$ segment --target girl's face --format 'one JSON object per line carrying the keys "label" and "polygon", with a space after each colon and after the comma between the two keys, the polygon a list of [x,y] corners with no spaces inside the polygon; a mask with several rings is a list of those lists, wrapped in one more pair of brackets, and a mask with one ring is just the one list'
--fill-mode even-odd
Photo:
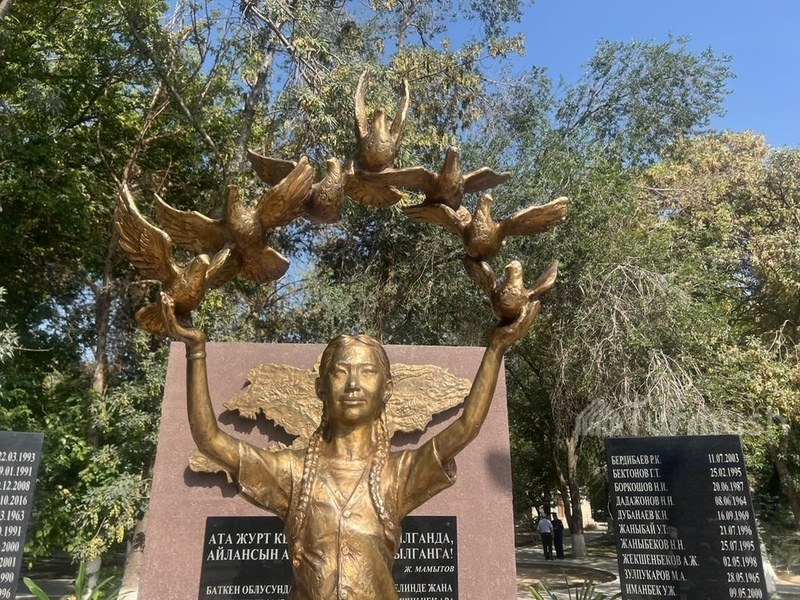
{"label": "girl's face", "polygon": [[359,342],[338,348],[335,353],[326,372],[317,380],[317,394],[327,405],[329,419],[333,422],[351,425],[372,422],[378,418],[391,394],[391,382],[386,380],[386,376],[374,354],[373,350]]}

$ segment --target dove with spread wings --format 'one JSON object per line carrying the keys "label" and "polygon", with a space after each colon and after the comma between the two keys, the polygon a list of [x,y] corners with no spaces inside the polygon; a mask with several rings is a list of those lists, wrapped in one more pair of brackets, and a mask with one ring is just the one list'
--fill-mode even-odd
{"label": "dove with spread wings", "polygon": [[504,267],[504,281],[498,281],[496,276],[490,265],[483,261],[477,261],[467,256],[463,259],[469,277],[480,286],[486,295],[493,312],[503,326],[517,319],[522,312],[524,307],[532,302],[539,296],[551,289],[558,275],[558,262],[553,262],[536,281],[531,288],[525,288],[522,264],[515,259]]}
{"label": "dove with spread wings", "polygon": [[391,126],[387,125],[387,116],[385,110],[377,109],[373,114],[372,122],[368,119],[366,105],[366,96],[369,80],[369,73],[366,69],[360,76],[355,95],[355,130],[358,146],[355,160],[347,161],[344,171],[344,190],[347,195],[363,205],[378,208],[385,208],[398,202],[402,197],[398,190],[388,185],[366,181],[363,176],[375,172],[379,172],[391,167],[399,150],[407,118],[410,96],[408,82],[404,79],[404,93],[399,102],[397,110]]}
{"label": "dove with spread wings", "polygon": [[492,197],[484,194],[477,202],[475,211],[471,214],[462,206],[455,210],[443,204],[421,204],[402,208],[410,220],[435,224],[443,227],[461,239],[469,256],[477,260],[489,260],[495,257],[508,236],[520,236],[543,232],[565,221],[567,210],[567,199],[562,197],[543,205],[530,207],[520,211],[508,218],[497,222],[491,216]]}
{"label": "dove with spread wings", "polygon": [[283,276],[289,267],[289,261],[266,243],[265,237],[269,230],[286,225],[303,214],[304,203],[311,190],[313,182],[313,169],[304,156],[295,167],[273,187],[265,192],[254,209],[246,207],[240,200],[238,188],[231,186],[227,188],[224,216],[219,219],[213,219],[195,211],[184,211],[173,208],[158,197],[155,209],[157,217],[162,226],[179,246],[200,253],[213,253],[230,244],[234,255],[240,263],[242,276],[259,284],[276,280]]}
{"label": "dove with spread wings", "polygon": [[[207,289],[220,287],[234,278],[238,272],[238,266],[228,246],[220,249],[210,258],[207,253],[196,256],[184,267],[177,264],[174,258],[172,241],[167,233],[147,221],[138,209],[128,187],[123,185],[118,201],[114,221],[120,245],[142,276],[159,281],[162,285],[162,291],[173,301],[177,317],[185,323],[190,322],[190,312],[199,306]],[[153,302],[139,310],[135,317],[138,324],[147,331],[162,336],[168,336],[159,306]]]}
{"label": "dove with spread wings", "polygon": [[[309,193],[303,202],[303,215],[315,223],[333,223],[340,220],[345,184],[340,161],[336,159],[327,159],[326,164],[326,174],[320,181],[313,184]],[[256,173],[262,181],[274,186],[291,173],[298,166],[294,161],[284,160],[261,155],[249,149],[247,155]]]}
{"label": "dove with spread wings", "polygon": [[366,97],[369,81],[369,73],[366,69],[360,76],[355,95],[355,128],[358,145],[358,151],[356,165],[359,169],[366,171],[380,171],[392,165],[400,147],[406,123],[410,96],[408,82],[404,80],[404,93],[399,102],[396,114],[390,126],[387,125],[387,116],[384,109],[378,109],[374,111],[372,121],[368,120],[366,106]]}
{"label": "dove with spread wings", "polygon": [[362,172],[357,175],[362,182],[376,185],[404,187],[421,191],[426,195],[423,204],[443,204],[455,211],[460,207],[464,194],[484,191],[507,181],[511,175],[510,171],[499,173],[487,167],[480,168],[464,175],[461,168],[460,151],[455,147],[449,147],[441,170],[437,173],[421,167],[401,169],[386,169],[380,172]]}
{"label": "dove with spread wings", "polygon": [[[387,207],[397,203],[402,197],[396,189],[380,183],[374,184],[365,180],[365,176],[375,174],[367,172],[355,170],[351,159],[343,167],[337,159],[327,159],[326,164],[326,175],[318,182],[313,184],[311,192],[304,203],[304,216],[315,223],[332,223],[340,221],[343,198],[345,194],[363,205],[373,207]],[[248,157],[256,173],[263,182],[273,185],[286,175],[296,166],[295,162],[261,155],[248,149]]]}

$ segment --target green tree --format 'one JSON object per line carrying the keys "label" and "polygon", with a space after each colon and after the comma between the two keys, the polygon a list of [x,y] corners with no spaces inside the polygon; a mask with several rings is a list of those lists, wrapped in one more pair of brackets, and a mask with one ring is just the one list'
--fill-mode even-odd
{"label": "green tree", "polygon": [[[0,363],[4,362],[10,359],[18,348],[19,338],[14,329],[4,324],[0,332]],[[0,308],[2,308],[5,303],[5,289],[0,286]]]}
{"label": "green tree", "polygon": [[[78,557],[92,556],[123,541],[120,530],[143,506],[141,487],[147,475],[147,460],[123,462],[143,439],[139,437],[116,439],[93,417],[102,410],[108,388],[114,384],[124,364],[130,377],[139,368],[141,357],[132,351],[126,340],[132,329],[126,313],[131,306],[115,278],[121,274],[116,244],[108,234],[116,189],[105,168],[102,147],[120,148],[133,139],[142,96],[136,93],[147,80],[144,64],[120,34],[123,22],[116,4],[95,2],[75,8],[43,3],[28,6],[24,21],[11,13],[0,32],[4,54],[0,70],[0,130],[0,194],[3,204],[0,225],[3,259],[7,266],[0,277],[8,292],[7,314],[26,350],[2,366],[4,386],[0,394],[0,419],[4,428],[45,432],[45,443],[30,550],[35,555],[68,548]],[[126,482],[114,505],[90,491],[113,480]],[[103,516],[108,529],[80,525],[84,509]],[[153,421],[152,406],[135,405],[141,417]],[[161,7],[154,6],[150,17],[155,18]]]}
{"label": "green tree", "polygon": [[514,181],[495,199],[499,214],[509,213],[536,200],[564,194],[571,199],[567,222],[548,235],[509,243],[508,256],[524,256],[530,279],[551,260],[559,259],[559,281],[546,298],[535,332],[508,356],[514,436],[527,435],[541,423],[540,438],[549,441],[552,465],[570,522],[576,556],[583,554],[580,502],[593,475],[595,443],[587,445],[586,421],[593,415],[616,427],[599,431],[604,435],[615,432],[684,432],[690,423],[675,421],[673,413],[701,397],[700,363],[713,346],[718,307],[701,305],[692,298],[693,276],[699,271],[695,264],[673,253],[673,237],[662,227],[660,206],[642,201],[638,181],[642,168],[674,140],[705,128],[711,114],[719,113],[728,76],[727,59],[708,51],[693,53],[682,38],[660,43],[600,43],[581,80],[566,87],[554,88],[544,72],[536,69],[498,96],[489,130],[496,133],[488,147],[515,167]]}
{"label": "green tree", "polygon": [[669,217],[669,226],[675,229],[682,253],[693,254],[707,275],[698,293],[730,307],[728,323],[736,337],[722,350],[715,366],[716,380],[711,392],[728,400],[732,410],[759,418],[747,439],[751,445],[763,445],[792,513],[795,528],[800,527],[800,500],[795,478],[799,457],[790,449],[796,444],[798,421],[797,350],[800,313],[800,179],[800,151],[791,148],[771,149],[760,135],[747,132],[721,134],[680,140],[668,149],[663,160],[647,170],[644,189]]}

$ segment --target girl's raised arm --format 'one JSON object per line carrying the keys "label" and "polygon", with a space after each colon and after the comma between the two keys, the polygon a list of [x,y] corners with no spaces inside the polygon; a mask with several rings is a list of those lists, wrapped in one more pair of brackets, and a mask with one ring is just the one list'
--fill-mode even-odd
{"label": "girl's raised arm", "polygon": [[205,334],[198,329],[184,327],[177,321],[172,300],[162,292],[160,300],[162,316],[169,335],[183,342],[186,348],[186,368],[187,408],[190,427],[193,438],[199,450],[237,477],[239,469],[239,441],[219,428],[213,409],[209,393],[206,367]]}
{"label": "girl's raised arm", "polygon": [[504,352],[515,342],[525,336],[540,308],[540,303],[536,301],[526,305],[519,317],[511,324],[493,329],[489,337],[489,342],[465,403],[462,415],[447,428],[436,436],[435,443],[440,460],[444,463],[451,459],[476,437],[487,415],[495,390]]}

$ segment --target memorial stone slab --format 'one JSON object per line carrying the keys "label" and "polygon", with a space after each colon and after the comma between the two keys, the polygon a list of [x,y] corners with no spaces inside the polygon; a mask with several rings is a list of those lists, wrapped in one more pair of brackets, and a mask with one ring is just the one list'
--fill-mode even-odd
{"label": "memorial stone slab", "polygon": [[[477,439],[456,458],[458,473],[455,484],[426,503],[413,516],[419,520],[404,532],[411,533],[417,525],[434,527],[434,535],[423,542],[418,538],[416,560],[411,551],[398,553],[397,563],[411,559],[413,579],[395,578],[401,598],[409,600],[426,597],[447,600],[485,598],[512,600],[517,597],[508,427],[504,377],[501,373],[493,405]],[[168,367],[145,545],[139,597],[148,599],[193,600],[202,597],[201,576],[209,577],[206,548],[214,527],[239,527],[219,518],[265,518],[271,514],[238,497],[236,488],[221,475],[190,472],[186,463],[194,448],[186,416],[184,347],[173,343]],[[208,345],[209,383],[213,402],[221,427],[241,439],[263,447],[271,440],[289,442],[288,436],[262,417],[253,422],[224,409],[223,403],[243,387],[250,369],[264,363],[285,364],[310,370],[325,347],[321,345],[218,343]],[[480,363],[484,348],[404,346],[385,346],[390,361],[410,365],[436,365],[448,369],[454,376],[472,379]],[[397,434],[393,439],[393,450],[415,447],[446,427],[461,411],[456,408],[436,417],[425,433]],[[440,572],[415,572],[416,566],[435,554],[440,557],[431,566],[441,566]],[[274,524],[265,526],[263,533],[273,534],[272,543],[283,529]],[[454,535],[444,536],[442,527],[454,527]],[[274,580],[267,577],[261,585],[283,585]],[[240,522],[247,532],[254,533],[246,521]],[[217,586],[218,578],[203,580]],[[206,598],[224,598],[210,595],[206,587]],[[445,519],[434,524],[430,517]],[[452,553],[452,563],[444,557]]]}
{"label": "memorial stone slab", "polygon": [[37,433],[9,432],[0,432],[0,599],[15,598],[22,561],[22,557],[33,500],[36,478],[41,458],[43,434]]}
{"label": "memorial stone slab", "polygon": [[762,599],[768,597],[750,493],[745,472],[744,459],[738,435],[623,438],[607,439],[606,446],[612,511],[617,537],[617,550],[622,596],[626,600],[646,600],[671,597],[698,600]]}
{"label": "memorial stone slab", "polygon": [[[288,600],[291,584],[291,566],[282,521],[276,517],[207,517],[198,600]],[[394,579],[400,600],[454,600],[458,597],[457,534],[456,518],[440,516],[409,516],[402,521],[403,537],[394,562]]]}

